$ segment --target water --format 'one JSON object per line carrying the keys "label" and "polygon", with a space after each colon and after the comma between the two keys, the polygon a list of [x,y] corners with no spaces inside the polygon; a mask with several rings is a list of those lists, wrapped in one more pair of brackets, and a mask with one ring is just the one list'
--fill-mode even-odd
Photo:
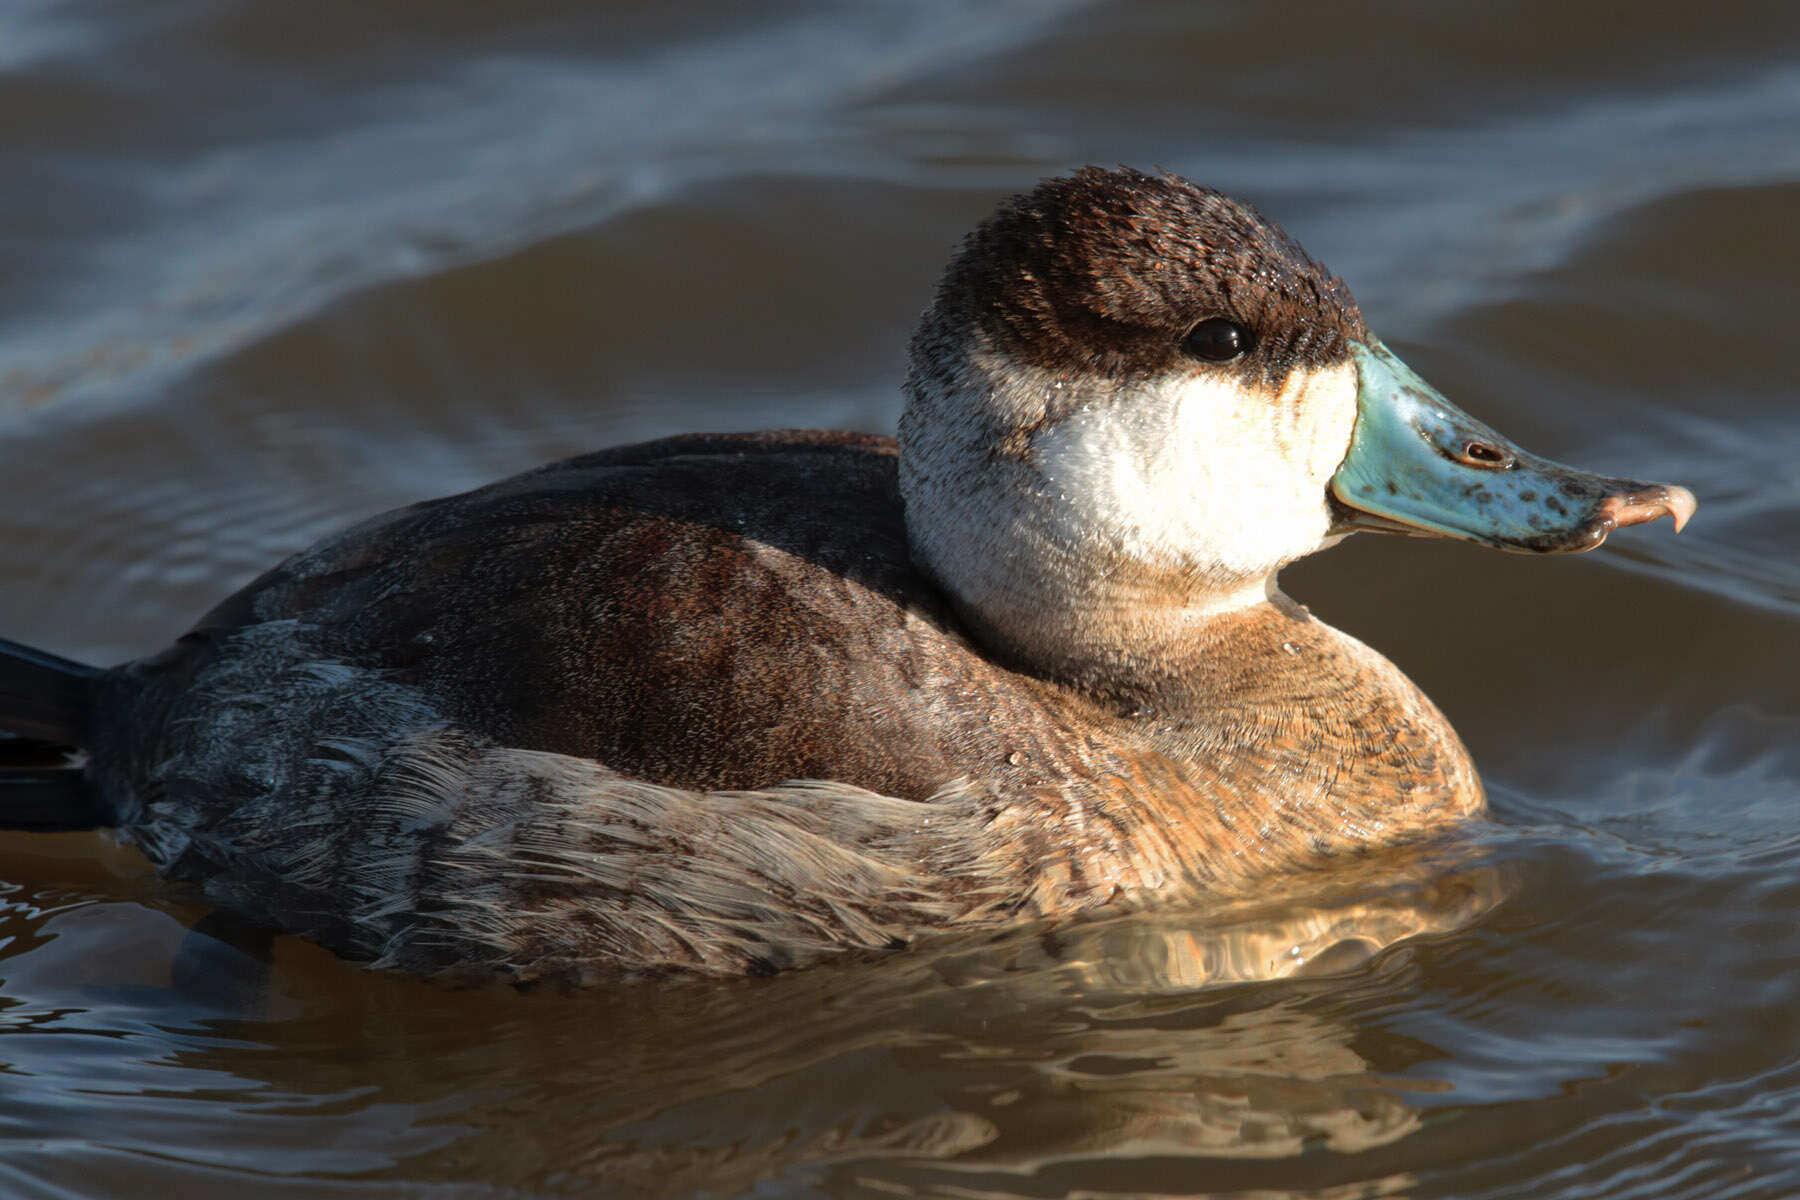
{"label": "water", "polygon": [[107,662],[157,648],[223,593],[285,552],[362,515],[584,449],[684,430],[807,425],[891,429],[907,331],[951,245],[1000,195],[1079,162],[1158,164],[1259,203],[1351,282],[1374,328],[1449,395],[1537,451],[1603,471],[1686,482],[1703,500],[1689,531],[1633,530],[1593,557],[1553,562],[1367,536],[1288,573],[1288,590],[1392,656],[1444,706],[1484,767],[1497,819],[1458,863],[1391,862],[1331,898],[936,945],[887,962],[753,981],[571,995],[457,992],[357,971],[304,944],[229,931],[100,835],[7,836],[0,852],[0,1194],[243,1196],[603,1194],[816,1196],[1785,1197],[1800,1193],[1800,421],[1789,358],[1800,246],[1800,8],[1765,4],[1305,6],[955,2],[872,4],[275,3],[271,0],[10,0],[0,18],[0,633]]}

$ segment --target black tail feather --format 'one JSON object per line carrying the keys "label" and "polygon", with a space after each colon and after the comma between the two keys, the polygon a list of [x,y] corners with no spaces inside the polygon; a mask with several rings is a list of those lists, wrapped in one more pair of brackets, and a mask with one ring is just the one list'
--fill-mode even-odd
{"label": "black tail feather", "polygon": [[87,784],[81,770],[65,768],[0,770],[0,828],[44,832],[87,830],[111,825],[112,821]]}
{"label": "black tail feather", "polygon": [[0,829],[59,831],[91,829],[112,823],[79,769],[67,765],[69,758],[64,749],[81,745],[91,689],[100,672],[95,668],[0,638],[0,733],[14,736],[0,736]]}
{"label": "black tail feather", "polygon": [[99,669],[0,638],[0,731],[43,741],[72,746],[80,744],[92,680],[100,674]]}

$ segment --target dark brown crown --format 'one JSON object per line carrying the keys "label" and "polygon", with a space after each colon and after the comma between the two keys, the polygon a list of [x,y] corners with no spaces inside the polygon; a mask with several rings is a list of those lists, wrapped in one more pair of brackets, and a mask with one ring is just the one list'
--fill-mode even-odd
{"label": "dark brown crown", "polygon": [[1249,206],[1174,176],[1088,167],[1008,200],[967,239],[940,283],[937,310],[983,332],[998,351],[1052,371],[1139,377],[1196,365],[1181,349],[1182,339],[1201,321],[1221,316],[1248,328],[1256,339],[1252,351],[1224,368],[1278,381],[1297,365],[1329,365],[1345,358],[1348,341],[1368,337],[1359,311],[1345,284],[1307,256],[1298,244]]}

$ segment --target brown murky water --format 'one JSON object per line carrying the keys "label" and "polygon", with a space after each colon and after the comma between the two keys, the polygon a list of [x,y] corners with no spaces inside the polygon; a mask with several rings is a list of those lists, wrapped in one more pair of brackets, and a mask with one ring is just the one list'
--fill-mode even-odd
{"label": "brown murky water", "polygon": [[892,428],[905,336],[950,245],[999,195],[1082,161],[1158,164],[1258,202],[1350,281],[1376,330],[1449,394],[1538,451],[1599,469],[1688,482],[1704,503],[1686,535],[1642,529],[1586,560],[1540,561],[1366,537],[1289,573],[1288,590],[1390,654],[1442,703],[1484,765],[1497,818],[1455,862],[1390,861],[1321,895],[1247,909],[1033,931],[780,979],[571,995],[452,992],[352,969],[301,943],[243,944],[98,834],[0,839],[0,1193],[8,1196],[667,1195],[1030,1197],[1787,1197],[1800,1194],[1800,428],[1792,361],[1800,285],[1800,6],[1769,4],[1386,6],[956,2],[806,4],[199,0],[10,0],[0,18],[0,633],[95,661],[154,650],[224,592],[285,552],[358,516],[584,449],[678,431],[790,425]]}

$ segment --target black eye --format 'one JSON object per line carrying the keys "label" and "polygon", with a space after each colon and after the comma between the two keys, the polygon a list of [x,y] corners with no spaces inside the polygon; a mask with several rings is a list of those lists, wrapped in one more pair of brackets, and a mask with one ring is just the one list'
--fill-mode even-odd
{"label": "black eye", "polygon": [[1232,360],[1249,351],[1253,343],[1251,333],[1242,326],[1228,319],[1216,317],[1199,322],[1183,339],[1182,348],[1186,353],[1200,360],[1211,362],[1224,362]]}

